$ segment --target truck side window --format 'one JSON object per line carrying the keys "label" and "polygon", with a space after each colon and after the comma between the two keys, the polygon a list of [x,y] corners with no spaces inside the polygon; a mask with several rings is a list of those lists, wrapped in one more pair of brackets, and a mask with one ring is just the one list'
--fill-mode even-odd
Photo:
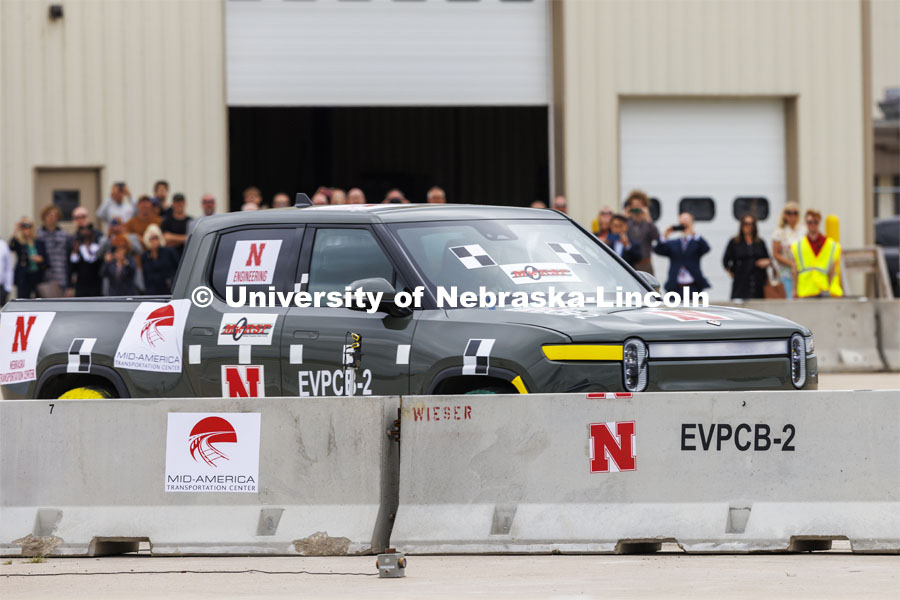
{"label": "truck side window", "polygon": [[396,285],[393,267],[371,232],[366,229],[353,229],[343,228],[327,229],[321,228],[316,231],[310,262],[308,288],[308,292],[325,291],[343,291],[352,282],[361,279],[380,277]]}
{"label": "truck side window", "polygon": [[293,281],[299,253],[299,245],[302,229],[284,228],[253,228],[229,232],[221,235],[217,245],[211,280],[213,290],[221,297],[225,298],[226,286],[247,286],[247,291],[267,291],[270,285],[274,285],[277,291],[293,291]]}

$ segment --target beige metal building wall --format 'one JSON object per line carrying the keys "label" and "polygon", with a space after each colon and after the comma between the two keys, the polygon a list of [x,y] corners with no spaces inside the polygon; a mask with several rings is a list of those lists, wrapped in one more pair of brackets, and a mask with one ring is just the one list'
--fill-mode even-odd
{"label": "beige metal building wall", "polygon": [[134,196],[149,192],[154,179],[167,178],[174,191],[182,191],[188,196],[189,212],[199,213],[199,196],[206,191],[216,195],[221,210],[227,203],[227,118],[225,101],[223,4],[220,0],[148,1],[122,0],[70,0],[63,2],[64,18],[51,21],[47,2],[31,0],[1,0],[0,5],[0,236],[7,239],[18,216],[31,213],[36,169],[58,167],[100,167],[102,197],[106,197],[113,181],[126,180]]}
{"label": "beige metal building wall", "polygon": [[864,243],[863,103],[860,2],[848,0],[776,1],[677,0],[669,3],[649,0],[565,0],[555,7],[554,22],[557,114],[561,113],[564,160],[557,162],[557,181],[563,167],[565,188],[574,217],[588,225],[602,204],[619,202],[619,102],[622,97],[796,97],[795,112],[787,117],[789,196],[797,194],[803,206],[813,206],[841,216],[842,243],[855,246]]}
{"label": "beige metal building wall", "polygon": [[872,86],[873,108],[876,118],[881,118],[881,110],[876,106],[878,102],[884,99],[884,89],[891,87],[900,87],[900,0],[871,0],[872,72]]}

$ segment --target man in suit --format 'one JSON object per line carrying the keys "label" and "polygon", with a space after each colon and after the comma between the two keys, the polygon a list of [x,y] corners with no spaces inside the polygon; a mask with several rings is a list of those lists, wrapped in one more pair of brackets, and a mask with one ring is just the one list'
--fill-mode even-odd
{"label": "man in suit", "polygon": [[679,225],[667,227],[664,236],[664,240],[657,243],[653,250],[657,254],[669,257],[670,261],[668,278],[665,284],[665,291],[681,292],[684,286],[689,287],[691,293],[698,292],[711,287],[701,271],[700,258],[710,250],[709,244],[701,237],[694,232],[694,221],[692,215],[688,213],[682,213],[679,217]]}

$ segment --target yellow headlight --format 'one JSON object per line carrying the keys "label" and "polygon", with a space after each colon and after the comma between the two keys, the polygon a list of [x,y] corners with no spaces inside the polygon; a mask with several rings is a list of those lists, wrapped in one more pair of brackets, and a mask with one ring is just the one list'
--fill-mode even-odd
{"label": "yellow headlight", "polygon": [[575,344],[568,344],[566,345],[546,345],[542,347],[543,352],[549,360],[558,361],[621,361],[623,358],[623,345]]}

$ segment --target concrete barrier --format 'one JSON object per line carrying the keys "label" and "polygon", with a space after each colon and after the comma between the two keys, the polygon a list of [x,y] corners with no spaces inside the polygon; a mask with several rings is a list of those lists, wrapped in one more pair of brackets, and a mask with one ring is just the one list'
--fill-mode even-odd
{"label": "concrete barrier", "polygon": [[854,552],[896,552],[900,547],[900,395],[896,390],[859,392],[727,392],[635,394],[632,398],[589,399],[582,395],[403,397],[399,504],[390,543],[407,553],[633,552],[658,549],[662,541],[675,541],[687,552],[744,552],[826,549],[832,539],[848,539]]}
{"label": "concrete barrier", "polygon": [[879,348],[887,368],[893,371],[900,371],[900,300],[879,300],[875,301],[876,309],[876,315],[878,326],[878,338]]}
{"label": "concrete barrier", "polygon": [[327,555],[363,553],[386,548],[396,499],[397,443],[387,438],[385,430],[397,416],[399,397],[313,398],[114,400],[40,400],[0,402],[0,552],[4,555],[94,555],[137,550],[141,542],[149,542],[150,552],[163,555],[240,554]]}
{"label": "concrete barrier", "polygon": [[[876,318],[876,302],[865,299],[846,298],[842,299],[775,300],[752,300],[729,305],[737,307],[757,310],[786,318],[809,328],[814,334],[819,372],[864,371],[878,371],[886,368],[878,347],[878,328]],[[894,300],[890,301],[900,307],[900,300]],[[899,335],[895,329],[894,340]]]}

